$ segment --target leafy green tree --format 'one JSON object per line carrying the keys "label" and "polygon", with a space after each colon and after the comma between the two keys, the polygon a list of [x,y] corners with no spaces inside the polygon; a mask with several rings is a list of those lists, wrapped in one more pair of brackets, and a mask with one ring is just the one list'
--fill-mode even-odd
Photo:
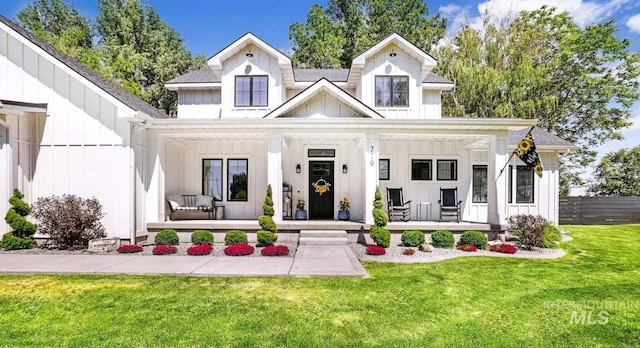
{"label": "leafy green tree", "polygon": [[68,4],[61,0],[35,0],[17,13],[17,24],[30,31],[45,41],[50,43],[68,55],[96,71],[100,71],[100,54],[94,49],[92,40],[93,36],[92,23],[90,19],[80,13],[72,4]]}
{"label": "leafy green tree", "polygon": [[565,193],[571,183],[580,184],[581,169],[595,160],[597,146],[609,140],[622,138],[619,130],[629,125],[631,105],[639,99],[640,54],[629,52],[630,40],[616,38],[617,27],[613,20],[580,28],[568,13],[558,13],[552,8],[544,7],[535,11],[522,13],[512,20],[496,25],[485,19],[485,27],[479,31],[468,26],[461,29],[451,43],[440,47],[434,53],[439,60],[436,72],[454,81],[457,87],[443,97],[443,114],[452,116],[525,118],[539,120],[539,126],[579,146],[580,150],[562,158],[561,187]]}
{"label": "leafy green tree", "polygon": [[640,196],[640,145],[630,149],[622,149],[605,155],[595,169],[593,174],[595,182],[590,185],[589,191],[597,196]]}
{"label": "leafy green tree", "polygon": [[295,67],[316,68],[349,68],[353,58],[394,32],[398,33],[425,51],[430,51],[431,47],[444,35],[447,20],[438,16],[428,17],[428,6],[419,0],[330,0],[326,9],[318,5],[312,5],[305,23],[292,23],[289,36],[293,52],[292,59]]}
{"label": "leafy green tree", "polygon": [[164,88],[164,83],[172,78],[193,70],[206,68],[205,59],[201,54],[192,58],[191,54],[186,48],[179,34],[163,20],[159,16],[156,10],[149,4],[144,5],[140,0],[99,0],[99,13],[97,19],[97,30],[100,36],[100,47],[103,59],[107,68],[107,77],[121,84],[124,88],[171,115],[176,114],[176,94],[170,92]]}

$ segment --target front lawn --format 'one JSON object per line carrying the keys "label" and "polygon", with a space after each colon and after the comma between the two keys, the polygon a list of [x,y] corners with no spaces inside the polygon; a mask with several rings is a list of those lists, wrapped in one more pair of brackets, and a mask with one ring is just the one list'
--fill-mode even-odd
{"label": "front lawn", "polygon": [[289,346],[293,347],[320,346],[442,347],[607,346],[640,346],[640,225],[619,226],[567,226],[575,240],[562,244],[568,255],[556,260],[535,260],[480,257],[459,258],[438,263],[418,264],[366,263],[371,279],[169,277],[165,276],[20,276],[0,275],[0,346],[14,347],[25,346],[85,347],[100,346],[130,347],[135,346],[181,347],[202,346]]}

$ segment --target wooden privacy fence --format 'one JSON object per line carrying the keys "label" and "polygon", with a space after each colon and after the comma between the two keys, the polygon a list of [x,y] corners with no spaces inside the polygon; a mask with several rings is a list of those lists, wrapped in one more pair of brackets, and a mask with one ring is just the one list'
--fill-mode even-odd
{"label": "wooden privacy fence", "polygon": [[559,224],[579,224],[584,225],[613,224],[640,223],[640,197],[635,196],[631,197],[559,197]]}

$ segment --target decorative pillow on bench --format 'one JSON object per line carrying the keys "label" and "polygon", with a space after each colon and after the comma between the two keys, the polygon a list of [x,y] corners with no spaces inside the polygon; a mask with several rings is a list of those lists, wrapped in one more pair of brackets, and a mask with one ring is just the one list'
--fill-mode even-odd
{"label": "decorative pillow on bench", "polygon": [[176,194],[172,194],[174,195],[169,195],[167,196],[167,200],[172,210],[175,210],[182,206],[184,206],[184,201],[182,195]]}
{"label": "decorative pillow on bench", "polygon": [[212,208],[213,197],[211,196],[201,195],[197,195],[196,198],[196,207],[201,207]]}

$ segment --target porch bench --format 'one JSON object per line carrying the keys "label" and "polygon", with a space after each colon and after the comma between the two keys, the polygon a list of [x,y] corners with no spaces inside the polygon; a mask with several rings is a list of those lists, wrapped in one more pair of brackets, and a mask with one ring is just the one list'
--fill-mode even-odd
{"label": "porch bench", "polygon": [[170,210],[169,220],[174,220],[174,213],[181,211],[202,212],[206,212],[209,219],[215,219],[216,203],[215,197],[203,195],[179,194],[172,195],[168,195],[167,200]]}

